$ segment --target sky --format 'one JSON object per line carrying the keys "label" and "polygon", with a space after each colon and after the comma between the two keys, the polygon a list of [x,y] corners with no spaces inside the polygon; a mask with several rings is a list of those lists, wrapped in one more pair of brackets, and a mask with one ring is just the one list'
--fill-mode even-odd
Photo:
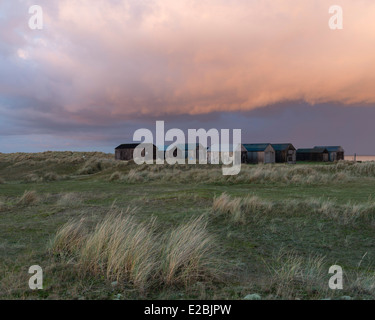
{"label": "sky", "polygon": [[[37,152],[51,150],[72,150],[112,152],[117,145],[132,141],[133,133],[140,128],[155,129],[155,121],[164,120],[166,128],[195,129],[242,129],[242,141],[247,143],[268,142],[291,142],[297,147],[312,147],[316,145],[342,145],[348,154],[374,155],[375,148],[375,2],[371,0],[331,0],[118,0],[0,0],[0,152]],[[29,7],[36,4],[43,8],[43,30],[29,29]],[[331,30],[328,23],[333,14],[328,13],[330,5],[340,5],[343,10],[343,30]]]}

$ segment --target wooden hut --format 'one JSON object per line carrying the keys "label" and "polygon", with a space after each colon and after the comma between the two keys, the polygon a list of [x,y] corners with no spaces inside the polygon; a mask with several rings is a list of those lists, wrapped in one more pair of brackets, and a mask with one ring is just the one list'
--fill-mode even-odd
{"label": "wooden hut", "polygon": [[[188,144],[178,144],[176,147],[181,150],[183,155],[185,159],[190,160],[194,159],[194,158],[198,161],[200,157],[200,151],[202,152],[202,156],[203,158],[207,158],[207,148],[202,145],[203,144],[197,143],[190,144],[186,143]],[[174,155],[176,158],[177,154],[177,150],[174,151]]]}
{"label": "wooden hut", "polygon": [[256,163],[254,164],[263,163],[275,163],[275,151],[271,144],[269,143],[263,143],[261,144],[243,144],[243,145],[247,152],[247,162],[250,163]]}
{"label": "wooden hut", "polygon": [[344,149],[340,146],[317,146],[313,148],[324,148],[328,151],[329,161],[333,162],[335,161],[344,160]]}
{"label": "wooden hut", "polygon": [[159,146],[158,147],[159,157],[165,157],[167,156],[167,152],[172,153],[172,157],[177,157],[178,151],[177,153],[177,149],[181,150],[183,157],[183,159],[190,159],[190,160],[194,158],[198,161],[200,157],[200,147],[202,154],[202,158],[207,158],[207,148],[205,148],[202,144],[198,143],[194,144],[178,144],[172,149],[168,151],[166,150],[170,147],[169,145]]}
{"label": "wooden hut", "polygon": [[329,161],[329,154],[327,149],[323,148],[306,148],[304,149],[298,149],[297,152],[297,161],[311,161],[316,162],[314,161],[321,162],[325,162]]}
{"label": "wooden hut", "polygon": [[[122,144],[115,148],[115,159],[118,160],[127,160],[125,161],[133,160],[134,149],[142,143],[128,143],[126,144]],[[155,145],[153,144],[143,144],[148,148],[152,148],[153,152],[153,159],[156,159],[157,149]],[[148,153],[144,148],[141,154],[144,157],[148,155]]]}
{"label": "wooden hut", "polygon": [[241,163],[246,163],[247,157],[247,151],[243,145],[241,144],[236,146],[232,144],[220,145],[222,144],[213,144],[208,148],[207,153],[207,163],[218,163],[216,164],[223,162],[223,158],[225,163],[229,162],[227,158],[229,157],[233,157],[234,150],[235,151],[240,151],[241,161]]}
{"label": "wooden hut", "polygon": [[282,163],[295,164],[296,162],[296,148],[290,143],[285,143],[281,144],[272,144],[273,149],[274,147],[275,153],[275,162],[278,163]]}

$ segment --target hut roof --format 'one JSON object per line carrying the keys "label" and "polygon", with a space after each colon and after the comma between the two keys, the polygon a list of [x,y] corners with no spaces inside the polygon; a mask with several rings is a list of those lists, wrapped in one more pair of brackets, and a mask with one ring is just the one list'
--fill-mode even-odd
{"label": "hut roof", "polygon": [[176,145],[179,149],[187,151],[188,150],[195,150],[200,147],[201,144],[200,143],[197,143],[193,144],[178,144]]}
{"label": "hut roof", "polygon": [[297,153],[326,153],[328,152],[326,148],[305,148],[303,149],[299,149],[298,148]]}
{"label": "hut roof", "polygon": [[241,144],[233,145],[235,144],[213,144],[208,148],[208,152],[221,152],[219,151],[226,152],[233,152],[233,150],[240,150],[240,152],[242,147]]}
{"label": "hut roof", "polygon": [[161,151],[166,151],[169,146],[170,145],[162,145],[160,146],[161,145],[157,146],[158,150]]}
{"label": "hut roof", "polygon": [[[191,150],[195,150],[201,146],[204,148],[200,143],[195,143],[197,144],[178,144],[174,146],[179,149],[185,151]],[[170,145],[164,145],[160,146],[157,146],[159,150],[163,151],[167,151],[168,147],[172,146]]]}
{"label": "hut roof", "polygon": [[[142,143],[125,143],[127,144],[122,144],[115,148],[115,150],[122,149],[134,149],[139,145]],[[146,144],[150,144],[148,143],[143,143]]]}
{"label": "hut roof", "polygon": [[342,152],[343,150],[344,149],[340,146],[316,146],[313,148],[323,148],[327,149],[328,152]]}
{"label": "hut roof", "polygon": [[119,149],[133,149],[137,147],[140,143],[125,143],[127,144],[122,144],[115,148],[116,150]]}
{"label": "hut roof", "polygon": [[260,143],[256,144],[243,144],[243,145],[248,152],[260,152],[265,150],[270,144],[271,143]]}
{"label": "hut roof", "polygon": [[276,151],[281,151],[286,150],[290,147],[292,147],[292,149],[296,150],[294,146],[290,143],[283,143],[281,144],[271,144],[272,146],[275,150]]}

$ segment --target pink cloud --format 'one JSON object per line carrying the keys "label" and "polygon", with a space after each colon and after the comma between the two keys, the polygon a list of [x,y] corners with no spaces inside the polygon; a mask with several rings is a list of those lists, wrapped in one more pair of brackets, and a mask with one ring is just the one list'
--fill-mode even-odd
{"label": "pink cloud", "polygon": [[187,114],[202,114],[217,111],[229,111],[248,110],[284,101],[303,100],[312,104],[330,102],[349,104],[375,102],[375,34],[375,3],[371,0],[356,1],[348,0],[335,1],[344,8],[344,30],[333,31],[328,28],[328,9],[330,4],[326,1],[264,0],[260,1],[236,0],[205,0],[116,1],[62,0],[52,6],[45,0],[45,27],[38,35],[39,41],[35,41],[35,31],[28,30],[22,23],[25,40],[17,46],[12,42],[15,52],[22,52],[35,67],[25,67],[34,80],[29,87],[22,86],[16,91],[20,94],[37,96],[43,102],[58,106],[60,114],[74,121],[91,123],[105,119],[129,119],[138,115]]}

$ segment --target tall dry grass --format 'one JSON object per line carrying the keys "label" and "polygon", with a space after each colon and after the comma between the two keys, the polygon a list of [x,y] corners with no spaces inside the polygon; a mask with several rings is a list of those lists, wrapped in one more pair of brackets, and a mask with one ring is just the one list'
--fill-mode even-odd
{"label": "tall dry grass", "polygon": [[305,299],[340,298],[344,295],[349,294],[351,299],[355,299],[357,295],[366,296],[370,299],[375,298],[375,273],[373,267],[364,268],[360,268],[362,260],[358,264],[357,268],[353,269],[343,268],[344,272],[343,290],[333,290],[329,289],[328,280],[332,275],[328,274],[329,267],[332,265],[332,261],[328,261],[326,257],[316,254],[305,256],[300,255],[294,251],[288,251],[282,248],[267,262],[264,262],[270,273],[270,277],[265,285],[268,286],[267,290],[275,293],[278,298],[287,299]]}
{"label": "tall dry grass", "polygon": [[269,201],[265,201],[256,196],[248,196],[244,198],[238,198],[240,197],[232,198],[228,194],[224,193],[217,197],[214,197],[210,215],[217,218],[222,216],[228,220],[234,223],[241,224],[245,224],[251,220],[255,220],[258,216],[271,213],[274,207],[274,203]]}
{"label": "tall dry grass", "polygon": [[3,211],[5,211],[7,209],[7,205],[2,201],[0,199],[0,212]]}
{"label": "tall dry grass", "polygon": [[311,255],[305,258],[292,251],[286,251],[281,249],[269,263],[265,263],[270,272],[271,276],[269,280],[269,285],[275,292],[278,297],[285,299],[303,298],[305,295],[310,297],[323,298],[327,296],[329,289],[328,284],[327,269],[325,265],[325,259],[323,256],[315,255]]}
{"label": "tall dry grass", "polygon": [[375,201],[371,200],[365,203],[357,204],[351,202],[340,204],[328,199],[320,198],[315,198],[298,200],[296,199],[292,200],[288,199],[275,201],[263,200],[256,196],[248,196],[243,198],[237,197],[230,197],[228,194],[224,193],[217,197],[214,197],[212,206],[209,214],[214,218],[219,218],[223,217],[229,222],[241,224],[245,224],[251,221],[256,222],[260,220],[264,216],[279,216],[302,215],[314,215],[319,214],[336,221],[344,225],[355,224],[358,220],[366,221],[371,223],[375,223]]}
{"label": "tall dry grass", "polygon": [[84,223],[83,219],[76,221],[72,220],[67,223],[58,230],[53,240],[53,253],[56,254],[65,256],[74,255],[78,253],[78,249],[82,247],[87,237],[87,229]]}
{"label": "tall dry grass", "polygon": [[79,193],[75,192],[70,192],[68,193],[60,194],[56,204],[59,206],[64,207],[69,207],[76,206],[82,204],[83,201],[81,196]]}
{"label": "tall dry grass", "polygon": [[165,238],[161,254],[163,281],[167,286],[174,285],[183,284],[187,286],[195,281],[202,280],[204,281],[213,276],[218,275],[218,262],[213,254],[215,250],[215,240],[212,236],[208,235],[206,230],[207,222],[202,216],[181,225],[175,229],[170,231]]}
{"label": "tall dry grass", "polygon": [[140,183],[150,181],[161,182],[211,184],[246,184],[253,183],[258,184],[277,183],[287,185],[311,185],[335,183],[342,183],[351,181],[355,175],[352,171],[336,169],[336,165],[290,165],[277,164],[273,165],[243,165],[240,173],[235,176],[224,176],[220,166],[206,165],[145,165],[130,167],[129,171],[120,173],[112,172],[108,179],[113,181],[117,180],[132,183]]}
{"label": "tall dry grass", "polygon": [[107,154],[100,152],[78,152],[64,151],[60,152],[54,151],[46,151],[48,152],[36,153],[20,153],[0,154],[0,161],[4,162],[21,163],[22,165],[45,162],[48,163],[68,163],[75,164],[84,162],[91,159],[108,159],[110,160],[114,158],[114,154]]}
{"label": "tall dry grass", "polygon": [[136,287],[142,289],[146,288],[155,275],[154,270],[157,264],[155,243],[152,228],[143,223],[139,223],[135,221],[134,216],[126,214],[111,214],[98,224],[93,232],[88,235],[79,253],[80,266],[84,270],[96,274],[105,274],[109,280],[121,280],[125,279]]}
{"label": "tall dry grass", "polygon": [[36,204],[40,201],[40,197],[37,195],[36,191],[25,191],[24,193],[19,199],[17,203],[17,204],[22,205],[31,205]]}
{"label": "tall dry grass", "polygon": [[96,276],[104,276],[110,280],[114,280],[133,286],[144,293],[148,288],[156,286],[187,285],[197,280],[212,279],[217,279],[219,268],[216,252],[215,241],[207,232],[206,223],[203,217],[192,220],[174,229],[162,232],[157,230],[154,218],[147,223],[137,221],[133,211],[129,209],[124,213],[112,209],[105,218],[92,229],[85,229],[81,221],[70,221],[59,229],[52,243],[52,252],[75,261],[83,274],[90,274]]}
{"label": "tall dry grass", "polygon": [[58,181],[64,178],[66,178],[53,172],[48,172],[44,174],[32,173],[28,174],[24,176],[23,181],[29,183],[36,183],[45,182]]}

